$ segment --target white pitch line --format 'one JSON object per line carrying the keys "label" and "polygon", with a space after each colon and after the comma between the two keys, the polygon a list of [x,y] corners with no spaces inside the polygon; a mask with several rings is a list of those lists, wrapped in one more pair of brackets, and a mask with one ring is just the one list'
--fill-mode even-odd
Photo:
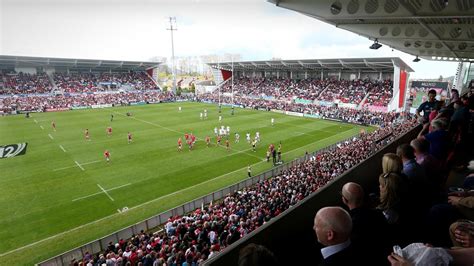
{"label": "white pitch line", "polygon": [[41,124],[40,127],[43,131],[44,129],[44,128]]}
{"label": "white pitch line", "polygon": [[[78,165],[73,165],[75,166],[71,166],[60,168],[55,169],[52,171],[58,171],[67,169],[76,167]],[[101,161],[99,160],[95,161],[93,161],[80,164],[82,165],[86,165],[96,163]]]}
{"label": "white pitch line", "polygon": [[76,161],[75,160],[76,165],[83,171],[85,171],[85,169],[80,165],[82,164],[80,164]]}
{"label": "white pitch line", "polygon": [[58,146],[60,147],[62,151],[66,153],[67,152],[63,146],[61,145]]}
{"label": "white pitch line", "polygon": [[[85,196],[77,198],[72,200],[73,202],[76,201],[84,199],[95,196],[96,195],[102,194],[104,192],[99,192],[95,193]],[[116,187],[106,190],[106,191],[110,191],[114,190],[127,186],[131,185],[133,183],[129,183]]]}
{"label": "white pitch line", "polygon": [[108,196],[111,201],[114,201],[114,199],[109,195],[105,189],[98,184],[96,185]]}
{"label": "white pitch line", "polygon": [[93,161],[80,164],[82,165],[86,165],[95,163],[102,162],[99,160],[95,160],[97,161]]}
{"label": "white pitch line", "polygon": [[50,134],[48,134],[49,137],[52,141],[54,139],[52,135]]}
{"label": "white pitch line", "polygon": [[38,121],[35,119],[34,120],[34,121],[37,125]]}

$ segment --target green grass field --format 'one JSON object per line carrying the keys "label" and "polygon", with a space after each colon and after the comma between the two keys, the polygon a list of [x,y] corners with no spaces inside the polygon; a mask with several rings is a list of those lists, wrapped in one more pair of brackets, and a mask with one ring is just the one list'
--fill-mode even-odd
{"label": "green grass field", "polygon": [[[166,104],[34,114],[28,120],[22,115],[0,118],[0,145],[28,142],[28,150],[26,155],[0,160],[0,256],[0,265],[30,265],[46,259],[196,198],[246,178],[247,165],[251,163],[254,175],[272,167],[271,163],[263,162],[268,144],[283,142],[283,160],[288,161],[356,134],[361,130],[358,126],[314,119],[294,117],[270,112],[236,109],[235,115],[231,116],[229,108],[222,108],[223,124],[231,127],[231,150],[216,146],[214,137],[212,147],[207,148],[203,140],[206,135],[213,136],[214,127],[219,126],[217,105],[193,103],[172,103]],[[185,145],[182,152],[177,152],[177,139],[186,132],[192,132],[199,138],[195,150],[189,152]],[[245,140],[245,133],[250,132],[254,136],[256,131],[260,131],[262,141],[254,153]],[[106,163],[102,154],[107,148],[111,154],[111,163]],[[200,120],[199,113],[207,107],[209,115],[207,120]],[[88,127],[92,139],[86,142],[83,132]],[[233,143],[235,131],[241,134],[240,144]],[[133,144],[127,144],[127,131],[133,133]],[[111,137],[106,135],[106,128],[110,124],[114,129]],[[54,119],[58,131],[52,131],[51,123]],[[133,117],[124,116],[125,112],[133,112]],[[275,117],[275,126],[270,126],[270,120]],[[118,213],[124,207],[130,208],[127,212]],[[110,114],[114,114],[114,121],[110,122]],[[182,112],[178,112],[178,106],[183,106]]]}

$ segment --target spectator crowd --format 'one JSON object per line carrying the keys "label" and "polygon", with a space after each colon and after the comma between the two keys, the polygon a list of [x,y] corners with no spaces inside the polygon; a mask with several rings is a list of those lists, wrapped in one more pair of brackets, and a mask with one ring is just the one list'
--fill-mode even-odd
{"label": "spectator crowd", "polygon": [[234,93],[234,96],[249,96],[253,98],[272,98],[276,100],[292,100],[296,98],[304,100],[313,101],[317,100],[319,101],[349,103],[358,105],[366,98],[363,104],[367,105],[382,106],[387,106],[393,96],[392,83],[390,80],[379,81],[363,80],[357,80],[347,81],[349,80],[319,79],[310,78],[298,80],[283,78],[254,78],[242,77],[234,80],[233,89],[231,80],[227,81],[220,89],[220,93]]}

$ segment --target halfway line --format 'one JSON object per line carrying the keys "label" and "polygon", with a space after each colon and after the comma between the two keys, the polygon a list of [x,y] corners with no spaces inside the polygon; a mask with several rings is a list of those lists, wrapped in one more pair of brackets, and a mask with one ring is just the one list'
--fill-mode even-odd
{"label": "halfway line", "polygon": [[44,129],[44,128],[41,124],[40,127],[43,131]]}
{"label": "halfway line", "polygon": [[52,141],[54,139],[52,135],[50,134],[48,134],[49,137]]}
{"label": "halfway line", "polygon": [[65,148],[61,145],[58,146],[64,151],[62,152],[66,152]]}

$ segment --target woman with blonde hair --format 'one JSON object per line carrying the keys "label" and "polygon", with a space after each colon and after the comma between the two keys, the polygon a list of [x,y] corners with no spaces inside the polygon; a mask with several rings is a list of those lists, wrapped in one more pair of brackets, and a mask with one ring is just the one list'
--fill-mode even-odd
{"label": "woman with blonde hair", "polygon": [[382,159],[382,167],[383,173],[392,173],[390,172],[397,173],[402,173],[403,168],[403,164],[401,158],[397,155],[394,153],[385,153]]}
{"label": "woman with blonde hair", "polygon": [[389,224],[394,224],[398,222],[399,218],[399,213],[401,209],[402,200],[401,196],[404,184],[403,185],[404,181],[402,176],[396,173],[392,172],[384,173],[379,176],[380,203],[377,208],[382,211]]}

